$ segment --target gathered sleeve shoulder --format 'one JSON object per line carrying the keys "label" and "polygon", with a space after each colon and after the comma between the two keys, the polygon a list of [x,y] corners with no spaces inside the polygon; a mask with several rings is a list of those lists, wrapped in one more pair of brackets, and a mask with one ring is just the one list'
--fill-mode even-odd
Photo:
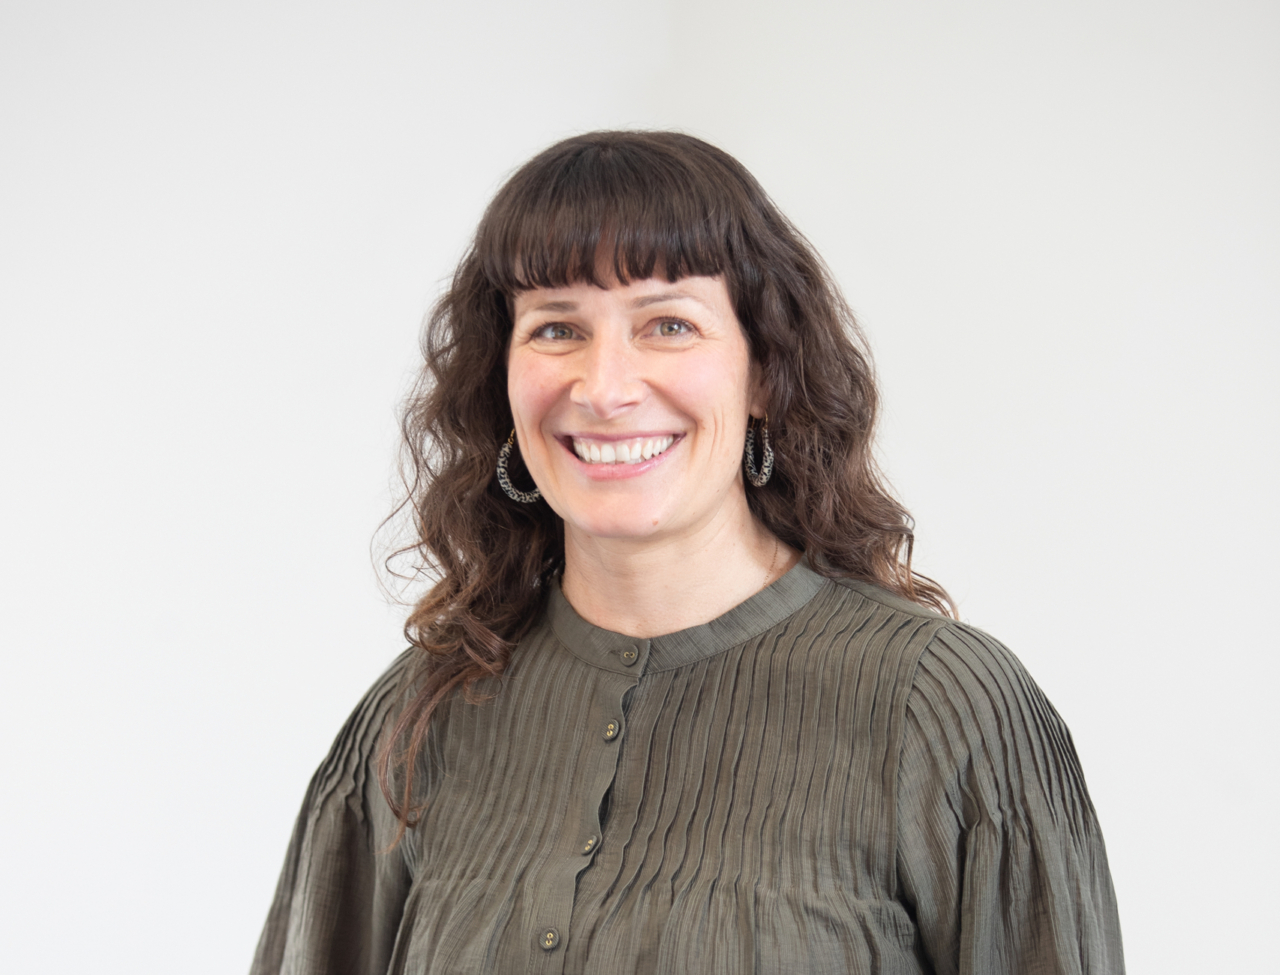
{"label": "gathered sleeve shoulder", "polygon": [[908,698],[899,772],[897,867],[902,899],[914,913],[926,954],[938,975],[1121,975],[1123,964],[1118,916],[1103,841],[1068,729],[1015,657],[997,641],[970,627],[950,623],[940,628],[920,659]]}
{"label": "gathered sleeve shoulder", "polygon": [[311,780],[294,829],[269,915],[254,956],[251,975],[356,975],[386,972],[411,880],[408,841],[392,849],[398,826],[377,782],[376,756],[390,717],[403,702],[402,688],[412,655],[406,651],[370,689],[340,731],[330,751]]}

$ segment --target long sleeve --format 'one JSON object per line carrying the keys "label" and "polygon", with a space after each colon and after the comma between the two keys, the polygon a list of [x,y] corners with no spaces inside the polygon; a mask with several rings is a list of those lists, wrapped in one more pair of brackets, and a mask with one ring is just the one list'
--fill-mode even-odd
{"label": "long sleeve", "polygon": [[380,738],[392,709],[399,703],[400,679],[410,657],[406,652],[367,693],[339,733],[329,753],[311,780],[290,843],[273,902],[253,960],[252,975],[381,975],[387,970],[411,879],[403,847],[389,850],[396,836],[396,822],[377,784],[375,760]]}
{"label": "long sleeve", "polygon": [[914,914],[926,954],[938,975],[1119,975],[1124,971],[1118,916],[1103,842],[1069,733],[1064,724],[1016,659],[998,642],[966,626],[948,626],[939,631],[921,659],[908,700],[899,773],[897,865],[902,897]]}

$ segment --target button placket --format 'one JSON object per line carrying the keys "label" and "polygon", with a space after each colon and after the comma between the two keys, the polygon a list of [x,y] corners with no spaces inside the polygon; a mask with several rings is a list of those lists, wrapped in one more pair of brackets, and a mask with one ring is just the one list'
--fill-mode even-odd
{"label": "button placket", "polygon": [[630,694],[642,680],[649,647],[648,641],[618,642],[603,650],[596,662],[601,671],[599,682],[582,701],[581,717],[601,735],[590,749],[594,756],[583,755],[584,769],[594,766],[588,783],[584,781],[576,816],[572,815],[563,824],[568,834],[562,841],[561,853],[569,855],[556,866],[546,865],[564,879],[564,888],[557,882],[553,888],[568,890],[568,903],[564,905],[559,897],[539,898],[539,908],[527,920],[534,925],[531,932],[535,946],[529,970],[544,975],[559,975],[569,956],[570,939],[573,935],[577,877],[594,867],[603,846],[603,824],[600,817],[601,803],[612,785],[620,752],[618,746],[625,732],[625,715]]}

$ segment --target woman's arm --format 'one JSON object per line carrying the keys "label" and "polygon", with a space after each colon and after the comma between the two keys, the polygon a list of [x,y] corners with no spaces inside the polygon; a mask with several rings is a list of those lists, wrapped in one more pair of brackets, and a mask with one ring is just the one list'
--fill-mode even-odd
{"label": "woman's arm", "polygon": [[375,761],[381,735],[393,709],[400,703],[401,679],[411,656],[406,652],[367,693],[339,733],[329,753],[311,781],[291,839],[275,897],[254,958],[251,975],[380,975],[387,969],[411,879],[403,847],[390,848],[397,834],[397,823],[381,793],[377,780]]}
{"label": "woman's arm", "polygon": [[898,871],[903,901],[913,910],[926,953],[939,975],[1122,975],[1123,962],[1119,922],[1103,841],[1069,733],[1058,715],[1013,655],[995,640],[970,628],[956,625],[942,628],[920,661],[908,703],[899,777]]}

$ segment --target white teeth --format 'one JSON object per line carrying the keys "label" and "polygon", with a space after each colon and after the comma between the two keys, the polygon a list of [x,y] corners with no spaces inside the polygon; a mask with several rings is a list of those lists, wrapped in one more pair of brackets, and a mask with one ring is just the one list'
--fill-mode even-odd
{"label": "white teeth", "polygon": [[598,443],[573,440],[573,449],[577,456],[586,463],[627,464],[636,464],[660,454],[670,447],[674,441],[674,435],[654,438],[642,438],[631,441]]}

